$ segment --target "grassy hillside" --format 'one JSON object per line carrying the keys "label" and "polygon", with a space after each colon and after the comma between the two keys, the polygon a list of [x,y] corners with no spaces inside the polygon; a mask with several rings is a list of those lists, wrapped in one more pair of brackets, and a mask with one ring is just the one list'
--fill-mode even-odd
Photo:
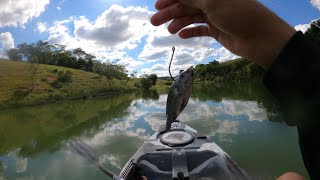
{"label": "grassy hillside", "polygon": [[[133,80],[120,80],[114,79],[110,80],[97,74],[84,71],[61,67],[39,64],[41,65],[36,66],[36,72],[33,76],[30,70],[32,66],[28,63],[3,60],[0,60],[0,109],[13,107],[43,104],[50,102],[54,102],[65,99],[85,98],[112,92],[120,92],[135,89]],[[68,80],[64,80],[61,76],[65,74],[67,71],[70,77]]]}

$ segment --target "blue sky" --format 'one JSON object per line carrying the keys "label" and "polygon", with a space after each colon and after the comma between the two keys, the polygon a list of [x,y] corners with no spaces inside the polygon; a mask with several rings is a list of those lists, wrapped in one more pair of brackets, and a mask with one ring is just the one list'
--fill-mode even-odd
{"label": "blue sky", "polygon": [[[121,59],[117,63],[125,65],[130,72],[135,71],[139,74],[148,73],[156,73],[161,76],[168,76],[167,69],[172,46],[176,46],[176,52],[173,64],[173,72],[176,73],[181,69],[186,69],[187,67],[201,63],[206,63],[215,59],[220,61],[224,61],[237,57],[225,49],[211,38],[201,38],[185,40],[181,40],[175,35],[170,35],[166,30],[166,25],[158,27],[153,27],[149,22],[151,15],[155,12],[154,5],[155,0],[43,0],[8,0],[0,2],[0,57],[5,57],[5,50],[12,48],[23,42],[31,43],[40,40],[47,41],[53,44],[57,43],[66,45],[70,49],[80,47],[89,53],[93,54],[100,60],[106,62],[114,62],[115,59]],[[311,21],[320,18],[320,0],[261,0],[261,2],[271,9],[291,25],[297,29],[305,31],[308,27]]]}

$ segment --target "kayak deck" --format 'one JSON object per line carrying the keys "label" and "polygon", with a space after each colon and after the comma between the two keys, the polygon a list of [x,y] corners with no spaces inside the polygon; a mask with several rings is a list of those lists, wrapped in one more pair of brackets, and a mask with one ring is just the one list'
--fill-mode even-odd
{"label": "kayak deck", "polygon": [[197,135],[197,131],[183,123],[179,122],[173,122],[170,130],[166,132],[157,132],[152,136],[141,146],[124,167],[119,176],[124,179],[138,179],[144,176],[149,180],[160,180],[173,179],[175,180],[184,179],[249,179],[246,173],[231,159],[229,155],[225,152],[216,144],[210,141],[206,137]]}

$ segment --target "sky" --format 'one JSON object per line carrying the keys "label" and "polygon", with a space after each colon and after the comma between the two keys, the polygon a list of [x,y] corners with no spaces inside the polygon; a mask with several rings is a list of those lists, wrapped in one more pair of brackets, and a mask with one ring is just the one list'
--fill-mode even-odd
{"label": "sky", "polygon": [[[108,63],[115,63],[125,66],[129,73],[136,71],[138,75],[155,73],[159,76],[168,76],[168,66],[172,51],[173,45],[176,49],[172,64],[172,69],[173,74],[178,74],[179,70],[216,60],[221,62],[238,57],[231,53],[213,39],[208,37],[194,38],[186,40],[182,40],[176,35],[171,35],[167,30],[167,24],[157,27],[150,25],[150,18],[156,11],[154,7],[155,0],[0,0],[0,58],[6,58],[5,51],[22,43],[33,43],[40,40],[47,41],[51,44],[61,44],[66,45],[68,49],[81,48],[87,52],[96,56],[97,60]],[[259,0],[263,3],[297,30],[306,31],[312,21],[320,18],[320,0]]]}

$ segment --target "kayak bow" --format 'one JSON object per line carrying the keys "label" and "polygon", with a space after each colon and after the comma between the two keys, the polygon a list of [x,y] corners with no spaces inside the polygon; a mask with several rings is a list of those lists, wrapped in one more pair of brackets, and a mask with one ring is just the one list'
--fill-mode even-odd
{"label": "kayak bow", "polygon": [[160,180],[171,179],[175,180],[212,179],[249,179],[245,171],[240,168],[235,161],[215,143],[210,141],[204,136],[198,135],[197,131],[184,123],[176,121],[171,124],[170,130],[165,132],[157,132],[150,137],[137,151],[128,161],[122,170],[119,176],[123,179],[129,180],[136,179],[140,179],[143,175],[149,180]]}

